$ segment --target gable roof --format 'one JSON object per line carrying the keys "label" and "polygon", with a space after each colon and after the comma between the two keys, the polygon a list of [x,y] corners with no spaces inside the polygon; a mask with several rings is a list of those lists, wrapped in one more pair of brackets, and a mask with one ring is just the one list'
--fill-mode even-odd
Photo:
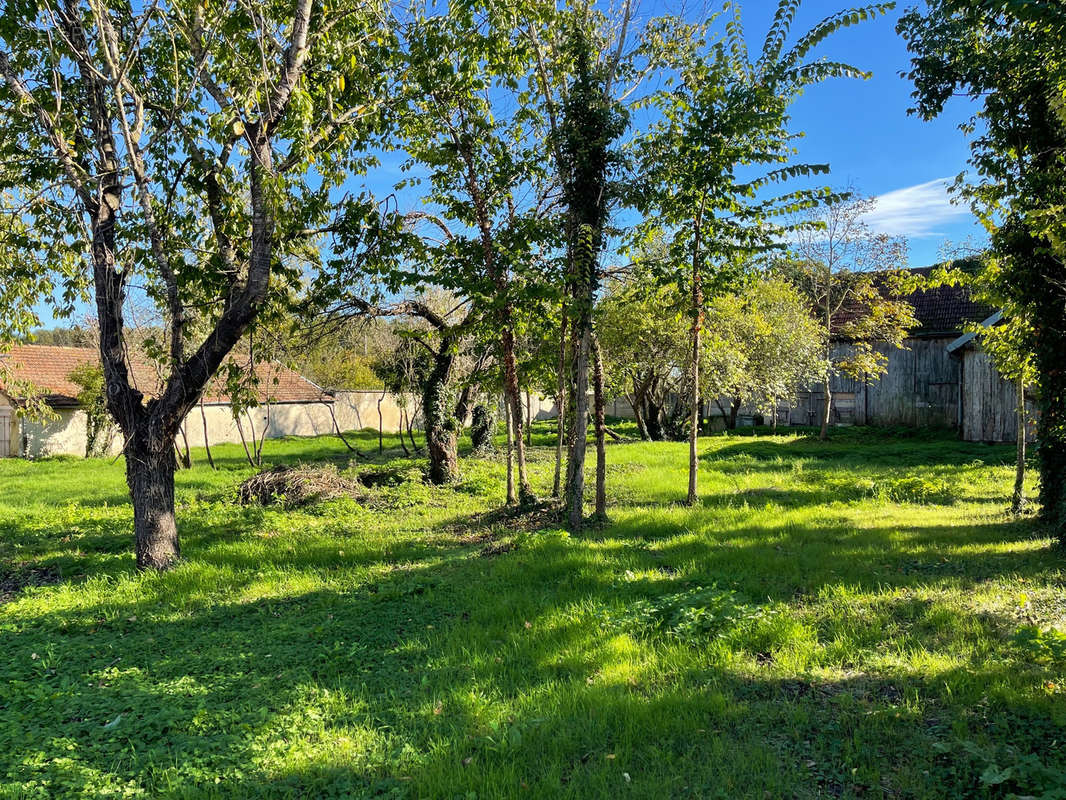
{"label": "gable roof", "polygon": [[[961,285],[944,285],[929,289],[916,291],[904,297],[914,308],[914,313],[919,323],[918,327],[910,332],[914,335],[960,334],[966,323],[976,323],[985,320],[996,310],[988,305],[975,300],[969,287]],[[927,278],[936,267],[923,267],[908,270],[908,272]]]}
{"label": "gable roof", "polygon": [[[37,389],[42,399],[53,408],[77,408],[80,404],[77,399],[80,388],[70,378],[72,371],[84,365],[99,366],[99,352],[92,348],[34,345],[15,345],[7,353],[0,353],[0,391],[4,391],[3,379],[6,372],[14,382],[11,389],[18,394],[28,384]],[[260,403],[289,403],[332,402],[332,397],[319,387],[288,368],[273,362],[255,364],[255,371],[258,378],[257,398]],[[163,383],[156,364],[136,355],[131,355],[128,361],[131,383],[148,397],[156,396]],[[208,384],[203,399],[206,404],[225,404],[229,402],[223,379],[217,377]],[[244,369],[249,369],[246,361]]]}
{"label": "gable roof", "polygon": [[[895,299],[906,301],[911,305],[918,324],[908,332],[909,337],[959,336],[966,324],[982,322],[997,310],[974,299],[970,287],[965,285],[941,285],[926,289],[920,289],[905,295],[896,295]],[[837,334],[840,328],[864,313],[863,307],[858,303],[845,307],[835,316],[833,333]],[[900,270],[874,274],[874,282],[882,293],[888,294],[886,277]],[[929,278],[937,266],[910,268],[902,271],[923,278]],[[972,268],[962,262],[956,262],[964,272]]]}

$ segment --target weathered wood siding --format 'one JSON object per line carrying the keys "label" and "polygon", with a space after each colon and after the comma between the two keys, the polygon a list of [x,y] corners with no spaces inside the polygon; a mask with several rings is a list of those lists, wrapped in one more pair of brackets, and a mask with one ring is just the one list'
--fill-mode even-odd
{"label": "weathered wood siding", "polygon": [[867,394],[865,423],[873,425],[904,425],[922,427],[956,427],[958,422],[960,364],[946,349],[952,339],[940,338],[907,339],[905,349],[892,351],[885,345],[878,346],[889,358],[887,372],[878,379],[868,379],[863,383]]}
{"label": "weathered wood siding", "polygon": [[[887,371],[878,378],[853,379],[842,375],[835,375],[831,381],[832,402],[831,421],[836,424],[851,424],[957,427],[958,419],[960,364],[946,351],[951,338],[913,338],[906,340],[905,350],[877,344],[876,349],[887,357]],[[821,419],[824,402],[822,386],[812,386],[810,391],[801,393],[797,404],[789,415],[789,424],[818,424]],[[840,344],[834,348],[837,355],[846,353],[850,345]]]}
{"label": "weathered wood siding", "polygon": [[[968,347],[959,354],[962,374],[962,415],[961,438],[969,441],[1002,442],[1017,441],[1016,407],[1016,384],[1001,377],[987,353],[978,348]],[[1031,402],[1027,401],[1030,422],[1028,438],[1032,438],[1035,413]]]}

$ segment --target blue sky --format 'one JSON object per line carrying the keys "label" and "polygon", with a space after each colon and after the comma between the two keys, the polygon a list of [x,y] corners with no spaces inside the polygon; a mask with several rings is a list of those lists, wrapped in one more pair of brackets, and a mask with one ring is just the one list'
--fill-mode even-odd
{"label": "blue sky", "polygon": [[[809,88],[793,107],[793,128],[807,133],[799,145],[803,161],[831,164],[830,184],[837,188],[851,184],[863,194],[878,197],[878,210],[867,221],[877,230],[909,238],[911,267],[934,263],[945,240],[961,244],[969,237],[982,242],[985,234],[966,207],[951,205],[942,179],[950,180],[967,167],[968,143],[957,126],[975,111],[969,100],[960,97],[951,102],[946,114],[930,123],[907,114],[912,86],[898,74],[910,66],[905,44],[895,31],[895,23],[906,6],[899,7],[884,17],[839,31],[818,49],[817,55],[846,62],[874,74],[868,81],[838,79]],[[778,0],[749,0],[744,5],[744,23],[751,49],[760,47]],[[794,35],[800,35],[823,18],[845,6],[838,0],[804,0],[793,28]]]}

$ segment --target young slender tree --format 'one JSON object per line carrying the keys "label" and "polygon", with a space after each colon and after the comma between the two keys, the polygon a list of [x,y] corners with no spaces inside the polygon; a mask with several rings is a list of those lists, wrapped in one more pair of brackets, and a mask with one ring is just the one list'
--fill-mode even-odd
{"label": "young slender tree", "polygon": [[[690,321],[689,388],[689,473],[687,503],[694,504],[698,498],[699,369],[706,296],[736,283],[751,254],[778,247],[790,226],[775,221],[784,215],[819,205],[833,197],[827,189],[799,189],[774,197],[771,186],[793,179],[827,173],[828,165],[790,164],[795,153],[787,108],[807,86],[834,77],[867,77],[865,73],[844,63],[808,59],[812,51],[839,29],[883,14],[890,6],[886,4],[850,9],[828,17],[786,49],[799,1],[781,0],[761,51],[753,62],[746,47],[738,6],[734,6],[724,37],[705,47],[697,37],[687,62],[682,65],[677,86],[660,92],[651,100],[663,118],[638,145],[645,176],[640,206],[649,220],[637,229],[642,239],[662,230],[668,243],[668,256],[660,266],[664,279],[683,283],[688,288]],[[751,178],[752,166],[767,170]]]}
{"label": "young slender tree", "polygon": [[[912,307],[898,296],[914,286],[902,270],[905,264],[907,247],[903,239],[875,232],[864,217],[874,209],[874,200],[849,196],[810,213],[806,219],[814,224],[796,229],[792,250],[796,259],[782,264],[781,270],[807,297],[823,329],[828,367],[822,382],[823,398],[820,439],[827,438],[832,412],[831,378],[836,374],[877,379],[887,369],[887,357],[876,348],[880,342],[900,349],[908,332],[916,325]],[[842,341],[849,343],[847,348],[836,347]]]}
{"label": "young slender tree", "polygon": [[[380,102],[386,95],[393,42],[382,5],[332,6],[299,0],[287,5],[250,5],[219,0],[176,0],[147,4],[47,0],[41,3],[7,5],[0,24],[0,171],[0,231],[5,275],[23,288],[51,281],[63,303],[83,292],[92,293],[100,326],[99,345],[109,410],[124,434],[127,478],[133,502],[136,558],[139,568],[167,569],[180,555],[174,511],[174,440],[182,421],[265,303],[298,283],[297,263],[319,261],[308,232],[330,223],[332,190],[363,165],[361,148],[380,127]],[[159,395],[148,399],[132,382],[126,356],[123,303],[134,285],[141,284],[166,313],[168,374]],[[186,322],[192,311],[210,321],[200,341],[187,338]],[[4,300],[24,301],[29,294],[6,290]]]}

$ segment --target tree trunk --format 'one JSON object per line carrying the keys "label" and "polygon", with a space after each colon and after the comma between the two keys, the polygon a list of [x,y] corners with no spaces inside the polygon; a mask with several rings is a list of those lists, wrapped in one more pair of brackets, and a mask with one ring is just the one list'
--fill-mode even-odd
{"label": "tree trunk", "polygon": [[234,418],[243,448],[247,459],[250,466],[255,467],[255,463],[251,453],[248,447],[246,438],[238,412],[234,417]]}
{"label": "tree trunk", "polygon": [[270,418],[271,405],[267,402],[262,432],[256,447],[256,455],[257,463],[261,466],[263,462],[263,450],[265,442],[270,426]]}
{"label": "tree trunk", "polygon": [[172,438],[161,435],[152,436],[139,429],[128,442],[125,450],[127,478],[134,510],[134,528],[136,563],[139,569],[166,570],[180,557],[178,534],[174,510],[174,479],[176,464]]}
{"label": "tree trunk", "polygon": [[566,399],[566,382],[565,377],[566,363],[565,354],[566,350],[567,318],[564,308],[560,325],[559,351],[557,361],[557,372],[556,395],[557,417],[556,429],[557,437],[553,483],[552,497],[557,498],[561,497],[561,489],[562,467],[565,435]]}
{"label": "tree trunk", "polygon": [[[421,448],[417,443],[413,434],[413,415],[405,410],[407,419],[406,426],[407,433],[413,450],[417,453]],[[402,431],[401,433],[401,439],[402,437]]]}
{"label": "tree trunk", "polygon": [[703,209],[702,204],[694,222],[694,239],[691,278],[691,309],[692,315],[690,365],[690,390],[689,463],[687,505],[695,505],[698,500],[698,442],[700,417],[699,396],[699,368],[703,314],[703,295],[702,278],[699,267],[699,252],[702,214]]}
{"label": "tree trunk", "polygon": [[[423,409],[426,444],[429,460],[429,481],[437,486],[453,482],[458,479],[457,439],[456,426],[449,400],[450,378],[455,356],[451,353],[451,343],[445,339],[441,341],[440,349],[434,356],[433,366],[425,382],[423,393]],[[402,443],[403,433],[401,428],[400,437]]]}
{"label": "tree trunk", "polygon": [[738,426],[738,420],[739,410],[741,405],[740,400],[735,398],[731,404],[729,412],[728,425],[730,430],[736,430]]}
{"label": "tree trunk", "polygon": [[776,434],[778,421],[778,403],[777,398],[774,398],[772,402],[771,431],[772,434]]}
{"label": "tree trunk", "polygon": [[831,391],[830,378],[827,376],[823,383],[823,393],[824,403],[822,412],[821,427],[819,438],[823,441],[827,439],[831,414],[832,396]]}
{"label": "tree trunk", "polygon": [[527,447],[532,447],[532,427],[533,417],[531,407],[531,394],[528,388],[525,392],[526,404],[526,443]]}
{"label": "tree trunk", "polygon": [[1016,382],[1017,386],[1017,407],[1016,411],[1017,425],[1016,470],[1015,481],[1011,505],[1012,513],[1019,514],[1024,508],[1026,504],[1024,486],[1026,467],[1026,414],[1024,381],[1019,378]]}
{"label": "tree trunk", "polygon": [[595,519],[602,521],[606,519],[606,494],[605,407],[604,376],[601,352],[598,341],[594,336],[592,340],[592,348],[594,371],[594,414],[597,457],[595,503]]}
{"label": "tree trunk", "polygon": [[349,452],[350,451],[361,457],[363,454],[356,448],[350,444],[344,435],[339,425],[332,403],[323,402],[330,414],[335,434],[338,436]]}
{"label": "tree trunk", "polygon": [[472,418],[471,431],[472,453],[481,456],[492,453],[494,449],[493,439],[496,421],[486,404],[480,403],[474,406]]}
{"label": "tree trunk", "polygon": [[506,504],[513,505],[517,503],[517,499],[515,491],[513,462],[514,444],[514,432],[513,419],[506,398],[504,398],[506,431]]}
{"label": "tree trunk", "polygon": [[384,388],[381,396],[377,401],[377,409],[379,420],[378,434],[379,444],[379,455],[383,453],[383,417],[381,405],[386,395],[386,391]]}
{"label": "tree trunk", "polygon": [[203,426],[205,450],[207,459],[212,470],[216,469],[215,463],[210,449],[208,431],[208,425],[203,401],[201,400],[199,404],[201,412]]}
{"label": "tree trunk", "polygon": [[569,526],[573,530],[579,529],[583,523],[584,477],[584,469],[587,445],[588,409],[588,367],[590,348],[590,319],[586,315],[575,324],[576,351],[573,358],[572,377],[572,415],[573,435],[568,462],[568,481],[566,499]]}
{"label": "tree trunk", "polygon": [[512,420],[513,432],[514,454],[517,467],[517,485],[519,501],[524,505],[536,500],[529,484],[526,471],[525,444],[523,438],[523,415],[514,349],[514,340],[513,333],[509,327],[505,327],[501,333],[504,367],[505,391],[509,414]]}
{"label": "tree trunk", "polygon": [[644,419],[643,412],[643,397],[638,391],[634,380],[634,393],[631,395],[627,393],[626,398],[629,403],[634,415],[634,420],[638,430],[638,434],[641,440],[648,441],[650,438]]}
{"label": "tree trunk", "polygon": [[182,468],[187,469],[191,468],[193,463],[192,461],[190,447],[183,424],[179,429],[183,445],[178,451],[179,462]]}
{"label": "tree trunk", "polygon": [[663,418],[664,411],[662,404],[658,404],[649,397],[645,402],[644,421],[650,440],[655,441],[664,441]]}
{"label": "tree trunk", "polygon": [[399,441],[405,457],[410,457],[411,453],[406,444],[404,437],[405,421],[407,416],[406,403],[400,409],[399,427],[398,432]]}
{"label": "tree trunk", "polygon": [[[1066,370],[1062,367],[1061,353],[1066,352],[1066,341],[1061,341],[1056,357],[1047,352],[1042,342],[1038,343],[1037,351],[1041,380],[1041,411],[1038,424],[1038,455],[1040,467],[1040,488],[1041,518],[1047,523],[1062,544],[1066,546]],[[1066,339],[1048,332],[1041,331],[1041,337]]]}

